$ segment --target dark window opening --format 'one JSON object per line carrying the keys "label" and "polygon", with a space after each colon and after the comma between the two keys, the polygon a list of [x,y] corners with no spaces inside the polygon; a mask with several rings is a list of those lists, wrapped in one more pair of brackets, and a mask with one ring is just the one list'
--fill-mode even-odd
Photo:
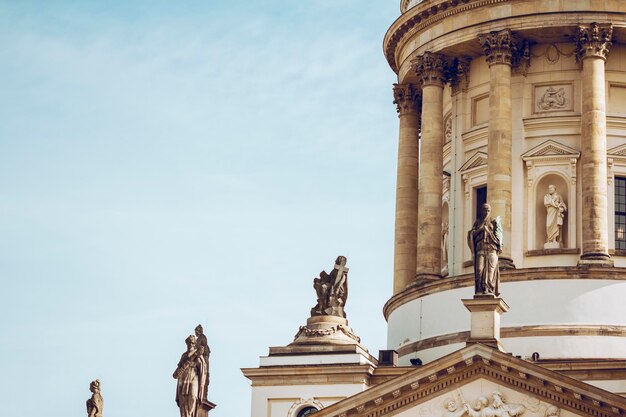
{"label": "dark window opening", "polygon": [[306,417],[315,413],[319,410],[315,407],[309,406],[302,409],[298,412],[297,417]]}
{"label": "dark window opening", "polygon": [[486,202],[487,204],[487,188],[486,186],[482,186],[475,189],[476,196],[475,200],[476,204],[475,209],[475,219],[477,219],[481,216],[482,207]]}
{"label": "dark window opening", "polygon": [[616,177],[615,180],[615,249],[626,249],[626,178]]}

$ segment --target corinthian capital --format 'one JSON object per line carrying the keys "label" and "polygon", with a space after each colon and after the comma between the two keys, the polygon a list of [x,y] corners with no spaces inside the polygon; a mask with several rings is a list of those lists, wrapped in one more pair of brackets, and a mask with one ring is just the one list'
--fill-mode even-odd
{"label": "corinthian capital", "polygon": [[501,31],[494,31],[487,34],[483,34],[478,36],[481,45],[485,53],[487,62],[490,66],[496,64],[506,64],[511,65],[513,57],[516,51],[516,47],[510,29],[506,29]]}
{"label": "corinthian capital", "polygon": [[589,25],[591,26],[579,26],[577,33],[576,56],[579,62],[588,57],[598,57],[606,60],[612,43],[612,38],[613,28],[611,24],[605,25],[600,25],[594,22]]}
{"label": "corinthian capital", "polygon": [[442,86],[445,81],[445,74],[447,66],[443,56],[437,53],[425,52],[424,54],[416,57],[413,61],[413,65],[417,74],[421,79],[423,86],[433,85]]}
{"label": "corinthian capital", "polygon": [[394,84],[393,89],[394,100],[393,102],[396,106],[397,112],[401,115],[408,113],[419,113],[421,105],[421,97],[419,91],[413,84]]}

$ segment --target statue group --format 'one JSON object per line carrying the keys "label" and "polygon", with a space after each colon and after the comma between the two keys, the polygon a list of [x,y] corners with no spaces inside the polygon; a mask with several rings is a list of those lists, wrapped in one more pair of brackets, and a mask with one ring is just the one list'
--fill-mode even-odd
{"label": "statue group", "polygon": [[[493,391],[491,401],[485,396],[480,397],[471,405],[464,401],[463,397],[460,394],[462,406],[460,408],[454,399],[450,398],[444,401],[444,406],[445,410],[442,417],[460,417],[464,415],[471,417],[513,417],[522,415],[526,410],[525,406],[521,404],[507,403],[502,394],[498,391]],[[547,412],[545,417],[548,417]]]}
{"label": "statue group", "polygon": [[209,360],[210,350],[208,346],[207,339],[203,332],[202,326],[198,325],[195,329],[195,335],[188,336],[185,341],[187,349],[182,355],[177,367],[173,374],[173,378],[177,380],[176,393],[176,402],[180,410],[180,417],[197,417],[203,401],[207,401],[207,397],[209,381]]}
{"label": "statue group", "polygon": [[320,272],[319,277],[314,279],[313,286],[317,295],[317,303],[311,310],[311,316],[331,315],[346,318],[346,314],[344,309],[348,294],[348,290],[347,275],[349,270],[346,266],[347,258],[344,256],[338,256],[333,269],[329,275],[324,271]]}
{"label": "statue group", "polygon": [[469,232],[467,240],[474,259],[475,295],[496,297],[500,294],[499,289],[499,278],[500,280],[498,257],[502,250],[503,231],[499,217],[492,218],[491,213],[491,208],[489,204],[483,204],[480,215]]}

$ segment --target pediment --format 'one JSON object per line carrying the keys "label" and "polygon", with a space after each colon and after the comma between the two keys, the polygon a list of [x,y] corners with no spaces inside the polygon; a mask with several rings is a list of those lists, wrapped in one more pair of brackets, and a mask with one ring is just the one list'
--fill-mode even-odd
{"label": "pediment", "polygon": [[488,157],[486,153],[479,151],[470,157],[461,167],[459,171],[462,173],[468,171],[484,166],[487,167],[487,159]]}
{"label": "pediment", "polygon": [[608,156],[619,157],[626,157],[626,144],[625,144],[612,148],[607,151]]}
{"label": "pediment", "polygon": [[572,148],[554,141],[552,140],[548,140],[539,145],[522,154],[522,159],[525,161],[534,159],[553,158],[578,158],[581,153]]}
{"label": "pediment", "polygon": [[[338,402],[316,413],[316,417],[379,417],[388,416],[411,417],[484,417],[488,416],[515,417],[513,412],[494,410],[494,392],[500,392],[506,404],[524,406],[524,413],[518,413],[522,417],[557,417],[547,413],[559,408],[561,417],[589,416],[602,417],[617,417],[626,413],[626,399],[617,395],[547,369],[528,361],[517,358],[480,344],[474,344],[465,348],[348,398]],[[473,414],[466,412],[459,413],[465,402],[474,407],[481,397],[485,397],[490,408],[483,413]],[[457,411],[450,413],[442,405],[449,397],[456,403]]]}

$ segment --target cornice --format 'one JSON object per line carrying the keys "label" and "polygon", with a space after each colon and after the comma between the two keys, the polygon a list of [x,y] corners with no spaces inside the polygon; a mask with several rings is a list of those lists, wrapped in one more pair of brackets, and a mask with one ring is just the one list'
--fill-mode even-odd
{"label": "cornice", "polygon": [[479,344],[474,344],[469,346],[414,370],[341,401],[319,411],[317,417],[351,417],[355,416],[370,417],[390,416],[420,404],[430,399],[456,389],[461,385],[480,379],[485,379],[524,392],[532,392],[533,396],[577,414],[599,417],[613,417],[623,415],[626,410],[626,399],[617,395],[547,369],[535,364],[506,354]]}
{"label": "cornice", "polygon": [[[523,337],[549,337],[572,336],[603,336],[626,337],[626,326],[606,325],[599,324],[591,325],[562,325],[547,324],[543,325],[534,325],[507,327],[501,327],[501,338],[505,339]],[[466,343],[469,339],[469,331],[463,331],[454,333],[446,334],[424,339],[417,341],[408,343],[396,349],[400,357],[416,352],[427,349],[461,343]]]}
{"label": "cornice", "polygon": [[[398,75],[400,64],[396,59],[396,54],[405,41],[410,37],[427,29],[444,19],[484,7],[490,7],[513,2],[518,0],[425,0],[425,1],[409,9],[398,17],[392,24],[386,33],[383,42],[383,50],[388,63],[394,72]],[[586,16],[572,21],[572,17],[559,19],[564,22],[564,26],[575,28],[580,24],[590,23],[594,21],[603,22],[608,14],[613,15],[623,14],[623,10],[570,10],[565,5],[563,10],[552,10],[544,14],[561,13],[571,15],[579,15],[582,11]],[[529,15],[522,13],[520,14],[495,18],[469,24],[466,28],[487,25],[493,22],[508,19],[523,18]],[[502,30],[513,25],[523,35],[524,28],[519,27],[518,23],[511,22],[511,25],[503,25]],[[623,26],[623,18],[621,19],[612,19],[614,27]],[[431,52],[441,52],[436,48],[431,48]],[[533,16],[540,15],[544,13],[533,13]],[[550,17],[550,21],[554,21],[555,17]]]}
{"label": "cornice", "polygon": [[[618,267],[609,268],[593,267],[586,268],[572,267],[544,267],[540,268],[525,268],[502,271],[500,273],[501,282],[514,282],[540,280],[578,279],[615,280],[626,280],[626,268]],[[473,273],[448,277],[439,280],[420,282],[391,297],[383,307],[383,314],[386,320],[393,311],[408,302],[428,295],[459,288],[474,286],[474,278]]]}

